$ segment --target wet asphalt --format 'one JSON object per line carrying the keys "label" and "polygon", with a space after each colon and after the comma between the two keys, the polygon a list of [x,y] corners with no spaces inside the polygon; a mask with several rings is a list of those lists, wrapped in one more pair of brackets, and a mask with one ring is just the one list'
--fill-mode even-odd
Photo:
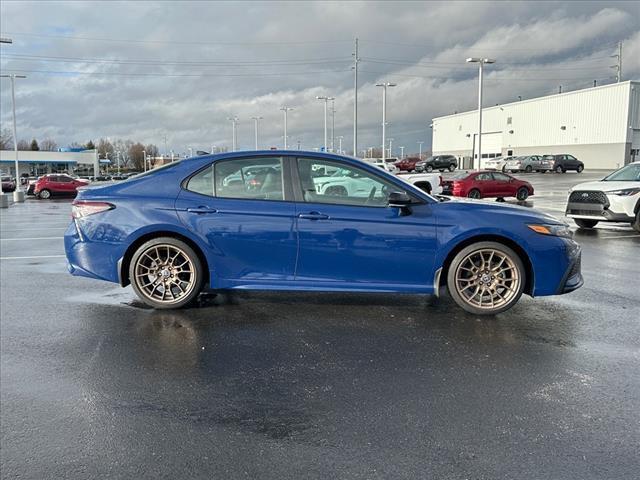
{"label": "wet asphalt", "polygon": [[[593,231],[575,233],[583,248],[584,287],[568,296],[524,298],[510,311],[490,319],[464,313],[445,297],[436,302],[427,296],[261,293],[203,296],[200,307],[171,312],[143,309],[129,288],[67,275],[61,237],[69,220],[69,200],[29,201],[0,212],[0,338],[1,476],[6,479],[199,478],[299,479],[303,478],[566,479],[638,479],[640,459],[640,236],[624,224],[602,224]],[[526,203],[561,217],[569,185],[601,177],[602,173],[522,175],[534,184],[537,195]]]}

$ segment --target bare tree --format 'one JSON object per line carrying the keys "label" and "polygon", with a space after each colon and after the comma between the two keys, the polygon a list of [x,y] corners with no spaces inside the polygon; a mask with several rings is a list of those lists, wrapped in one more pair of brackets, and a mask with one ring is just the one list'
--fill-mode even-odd
{"label": "bare tree", "polygon": [[114,158],[113,154],[114,150],[113,144],[107,139],[101,138],[99,141],[97,146],[99,158],[103,158],[104,159],[108,158],[112,160]]}
{"label": "bare tree", "polygon": [[120,151],[120,165],[123,167],[128,168],[131,162],[131,157],[129,152],[133,142],[129,140],[116,139],[113,143],[113,147],[116,152]]}
{"label": "bare tree", "polygon": [[58,147],[57,143],[52,139],[50,138],[46,138],[40,142],[40,150],[43,151],[57,151]]}
{"label": "bare tree", "polygon": [[3,128],[0,132],[0,150],[8,150],[13,149],[13,136],[9,128]]}
{"label": "bare tree", "polygon": [[19,140],[17,145],[17,149],[23,151],[31,150],[31,144],[29,141],[22,139],[23,140]]}
{"label": "bare tree", "polygon": [[128,155],[132,163],[134,168],[139,171],[144,169],[144,156],[145,146],[138,142],[131,145],[128,150]]}
{"label": "bare tree", "polygon": [[151,157],[157,157],[159,154],[159,149],[153,144],[148,144],[145,148],[147,155]]}

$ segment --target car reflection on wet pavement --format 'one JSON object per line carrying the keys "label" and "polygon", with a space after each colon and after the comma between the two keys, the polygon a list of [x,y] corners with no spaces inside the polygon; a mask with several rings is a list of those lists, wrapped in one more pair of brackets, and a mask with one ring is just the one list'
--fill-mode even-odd
{"label": "car reflection on wet pavement", "polygon": [[[604,224],[591,231],[575,232],[583,248],[584,287],[570,295],[523,300],[511,310],[490,319],[466,314],[445,297],[437,301],[427,296],[234,292],[202,296],[199,306],[179,311],[156,311],[142,307],[130,289],[67,275],[61,235],[69,221],[69,201],[30,201],[1,212],[1,456],[2,478],[424,478],[636,478],[638,469],[640,390],[640,279],[637,267],[640,236],[624,224]],[[537,190],[527,203],[562,218],[569,185],[604,175],[586,172],[580,175],[523,175]]]}

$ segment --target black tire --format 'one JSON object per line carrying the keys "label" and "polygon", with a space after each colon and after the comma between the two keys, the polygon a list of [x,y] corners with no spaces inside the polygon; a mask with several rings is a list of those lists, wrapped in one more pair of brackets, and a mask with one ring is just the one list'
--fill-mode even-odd
{"label": "black tire", "polygon": [[640,232],[640,210],[639,210],[636,212],[635,219],[632,223],[631,221],[631,226],[635,231]]}
{"label": "black tire", "polygon": [[595,227],[599,222],[598,220],[574,218],[574,221],[579,228],[584,229],[590,229]]}
{"label": "black tire", "polygon": [[448,167],[449,172],[451,172],[455,171],[456,167],[456,165],[453,165],[453,164]]}
{"label": "black tire", "polygon": [[528,189],[524,187],[520,187],[522,188],[519,188],[516,194],[516,196],[517,200],[521,201],[525,201],[528,198],[529,194]]}
{"label": "black tire", "polygon": [[38,194],[38,198],[41,199],[48,199],[51,197],[51,193],[50,190],[46,189],[42,189]]}
{"label": "black tire", "polygon": [[471,190],[470,190],[467,195],[468,198],[479,199],[483,198],[482,197],[481,191],[475,188]]}
{"label": "black tire", "polygon": [[[447,276],[447,285],[449,293],[455,303],[467,312],[478,315],[493,315],[501,313],[509,309],[518,301],[522,294],[527,280],[524,265],[518,254],[507,246],[497,242],[488,241],[471,244],[460,251],[453,259],[448,267]],[[480,292],[480,307],[474,301],[478,289],[486,289],[488,295],[504,295],[495,307],[493,300],[490,305],[482,307],[484,293]],[[469,263],[467,259],[475,255],[482,255],[483,260],[489,262],[486,271],[479,267],[474,273],[468,270]],[[503,269],[500,273],[498,263],[492,263],[492,259],[505,258],[508,269]],[[501,285],[497,282],[510,282],[511,289],[500,290]],[[464,293],[470,288],[475,290],[471,299]],[[489,253],[482,252],[495,252],[494,256],[489,257]],[[479,285],[484,281],[490,282],[483,285]],[[467,277],[466,281],[460,277]]]}
{"label": "black tire", "polygon": [[556,167],[555,170],[556,173],[565,173],[566,171],[563,167],[559,165],[559,166]]}
{"label": "black tire", "polygon": [[[200,293],[205,282],[203,266],[196,252],[186,243],[173,237],[159,237],[143,243],[132,256],[129,268],[129,278],[135,292],[144,303],[156,309],[176,309],[186,306],[195,300]],[[166,247],[166,264],[156,264],[156,272],[162,268],[162,273],[151,273],[149,262],[152,257],[149,252],[155,252],[161,260],[164,255]],[[183,261],[188,260],[187,268],[192,268],[193,272],[186,281],[186,273],[181,266],[179,272],[173,261]],[[164,301],[166,291],[170,292],[174,299]],[[153,296],[157,289],[158,296],[162,292],[162,302]],[[170,260],[171,252],[180,252],[179,255]],[[145,289],[154,285],[152,293]],[[170,281],[173,285],[167,290],[166,285],[170,285]],[[145,285],[144,281],[151,282]],[[180,296],[175,298],[176,293]]]}
{"label": "black tire", "polygon": [[533,166],[530,165],[526,166],[525,171],[527,173],[531,173],[532,171],[532,167]]}
{"label": "black tire", "polygon": [[431,172],[433,171],[433,166],[429,165],[428,164],[425,168],[425,171],[430,173]]}
{"label": "black tire", "polygon": [[583,165],[579,165],[576,170],[578,172],[576,173],[580,173],[584,170],[584,166]]}

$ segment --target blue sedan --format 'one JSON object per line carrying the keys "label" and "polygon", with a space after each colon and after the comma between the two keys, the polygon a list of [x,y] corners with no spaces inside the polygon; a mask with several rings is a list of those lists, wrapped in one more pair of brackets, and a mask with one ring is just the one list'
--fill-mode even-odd
{"label": "blue sedan", "polygon": [[82,188],[73,204],[72,221],[64,237],[69,271],[73,274],[132,286],[139,298],[156,309],[179,308],[192,302],[204,288],[215,290],[231,289],[421,293],[438,295],[445,285],[454,301],[466,311],[476,314],[496,314],[511,308],[523,293],[533,296],[564,294],[580,287],[583,282],[580,270],[580,247],[574,242],[568,226],[555,218],[524,207],[431,196],[391,174],[354,158],[314,152],[288,151],[255,151],[203,156],[176,162],[118,183]]}

